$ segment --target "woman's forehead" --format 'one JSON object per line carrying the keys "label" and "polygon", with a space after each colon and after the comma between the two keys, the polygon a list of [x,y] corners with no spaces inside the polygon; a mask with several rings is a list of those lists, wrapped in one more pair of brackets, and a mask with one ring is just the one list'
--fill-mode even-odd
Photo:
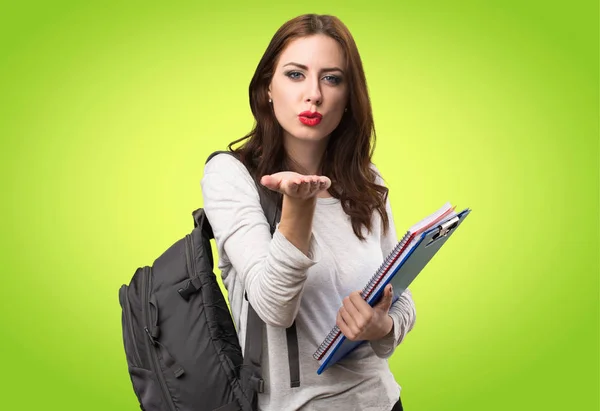
{"label": "woman's forehead", "polygon": [[302,37],[292,40],[282,52],[279,59],[279,65],[282,66],[293,63],[305,66],[310,70],[321,70],[324,68],[330,68],[337,67],[343,70],[345,69],[345,62],[343,49],[335,39],[325,35],[315,35],[307,37]]}

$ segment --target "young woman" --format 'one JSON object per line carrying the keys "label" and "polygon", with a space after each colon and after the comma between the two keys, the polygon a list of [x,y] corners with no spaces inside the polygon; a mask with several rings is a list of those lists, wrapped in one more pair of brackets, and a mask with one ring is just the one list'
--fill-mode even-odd
{"label": "young woman", "polygon": [[[336,17],[323,15],[303,15],[286,22],[275,34],[258,65],[249,89],[251,110],[256,120],[254,130],[229,146],[238,156],[219,154],[206,164],[202,185],[205,211],[213,229],[220,259],[219,266],[228,294],[242,349],[245,339],[248,301],[267,325],[261,366],[266,389],[258,396],[260,410],[401,410],[400,391],[386,360],[415,324],[415,307],[408,289],[392,304],[393,291],[389,285],[381,301],[373,308],[361,299],[359,292],[397,242],[396,234],[386,188],[371,158],[375,135],[371,108],[362,63],[355,43],[347,28]],[[316,374],[319,364],[311,357],[335,322],[348,339],[370,341],[320,375]],[[273,237],[261,206],[255,181],[282,195],[281,218]],[[296,322],[300,363],[300,387],[291,388],[285,329]],[[244,145],[234,150],[232,146],[243,141]]]}

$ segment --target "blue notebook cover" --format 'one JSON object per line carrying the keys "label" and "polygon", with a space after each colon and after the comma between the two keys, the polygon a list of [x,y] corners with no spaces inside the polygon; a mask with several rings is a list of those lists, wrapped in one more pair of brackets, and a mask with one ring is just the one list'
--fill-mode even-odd
{"label": "blue notebook cover", "polygon": [[[393,302],[395,302],[441,247],[470,213],[471,209],[466,209],[461,212],[442,219],[436,226],[413,236],[410,230],[397,245],[363,289],[362,296],[372,307],[378,302],[387,284],[391,283],[394,290]],[[320,362],[320,366],[316,374],[320,374],[366,341],[350,341],[340,332],[339,328],[335,326],[314,354],[313,357]]]}

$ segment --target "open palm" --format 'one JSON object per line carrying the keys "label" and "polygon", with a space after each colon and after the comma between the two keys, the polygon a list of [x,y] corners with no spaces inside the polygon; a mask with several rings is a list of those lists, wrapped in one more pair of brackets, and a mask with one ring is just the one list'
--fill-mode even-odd
{"label": "open palm", "polygon": [[285,171],[261,177],[261,182],[264,186],[272,190],[291,197],[301,199],[308,199],[315,196],[320,192],[327,190],[331,186],[331,182],[329,178],[324,176],[308,175],[303,175],[295,172]]}

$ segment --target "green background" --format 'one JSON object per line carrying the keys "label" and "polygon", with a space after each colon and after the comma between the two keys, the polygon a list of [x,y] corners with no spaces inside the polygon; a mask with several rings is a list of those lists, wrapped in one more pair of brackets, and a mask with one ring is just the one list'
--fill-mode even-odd
{"label": "green background", "polygon": [[599,297],[598,2],[484,1],[452,2],[326,2],[306,1],[287,6],[258,2],[163,3],[153,2],[26,2],[0,5],[0,116],[2,195],[1,285],[2,409],[138,410],[125,365],[117,289],[129,281],[136,267],[147,264],[192,228],[191,211],[202,205],[200,184],[205,156],[246,133],[253,124],[246,96],[250,78],[273,33],[286,19],[308,12],[337,14],[353,32],[365,65],[379,138],[375,160],[387,181],[399,234],[447,201],[474,209],[467,222],[411,286],[417,306],[417,325],[390,360],[408,410],[599,410]]}

